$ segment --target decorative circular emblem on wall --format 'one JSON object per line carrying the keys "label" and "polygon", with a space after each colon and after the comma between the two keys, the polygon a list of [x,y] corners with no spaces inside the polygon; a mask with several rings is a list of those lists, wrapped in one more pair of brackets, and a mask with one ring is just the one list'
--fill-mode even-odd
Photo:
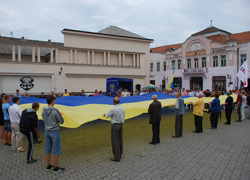
{"label": "decorative circular emblem on wall", "polygon": [[111,92],[114,91],[115,87],[115,85],[114,84],[110,84],[110,87],[109,88]]}
{"label": "decorative circular emblem on wall", "polygon": [[25,76],[21,78],[20,81],[21,82],[20,87],[25,90],[28,91],[34,87],[34,83],[33,85],[34,79],[29,76]]}

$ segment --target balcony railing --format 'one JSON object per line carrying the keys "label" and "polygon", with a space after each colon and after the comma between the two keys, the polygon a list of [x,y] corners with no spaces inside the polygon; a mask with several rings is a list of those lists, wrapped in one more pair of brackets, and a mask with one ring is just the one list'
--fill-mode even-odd
{"label": "balcony railing", "polygon": [[206,73],[207,72],[207,68],[186,68],[185,70],[184,68],[184,73]]}

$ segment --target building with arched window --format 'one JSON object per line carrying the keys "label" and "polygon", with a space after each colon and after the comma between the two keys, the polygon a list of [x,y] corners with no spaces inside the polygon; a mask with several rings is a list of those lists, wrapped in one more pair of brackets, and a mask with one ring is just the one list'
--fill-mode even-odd
{"label": "building with arched window", "polygon": [[[159,87],[165,88],[174,70],[175,70],[174,81],[174,88],[183,88],[192,90],[201,89],[220,90],[218,91],[234,89],[241,86],[241,83],[236,76],[239,68],[243,62],[249,59],[250,55],[250,31],[233,34],[224,30],[222,30],[211,25],[211,26],[188,37],[184,43],[169,45],[159,47],[151,48],[150,59],[150,80],[151,84],[154,84]],[[250,72],[249,77],[250,79]]]}

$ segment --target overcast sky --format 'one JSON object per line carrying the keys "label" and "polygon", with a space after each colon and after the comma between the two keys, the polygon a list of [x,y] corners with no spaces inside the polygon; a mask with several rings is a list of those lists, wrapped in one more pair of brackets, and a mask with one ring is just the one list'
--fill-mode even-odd
{"label": "overcast sky", "polygon": [[190,35],[206,28],[210,25],[210,20],[213,20],[213,26],[233,33],[237,33],[246,31],[250,31],[250,0],[157,0],[39,0],[1,0],[0,5],[0,34],[3,36],[10,36],[10,32],[13,32],[13,37],[21,38],[23,36],[28,39],[39,40],[46,40],[50,39],[54,42],[63,42],[63,36],[60,31],[65,28],[87,31],[97,32],[111,25],[113,25],[154,40],[151,47],[180,43],[184,42]]}

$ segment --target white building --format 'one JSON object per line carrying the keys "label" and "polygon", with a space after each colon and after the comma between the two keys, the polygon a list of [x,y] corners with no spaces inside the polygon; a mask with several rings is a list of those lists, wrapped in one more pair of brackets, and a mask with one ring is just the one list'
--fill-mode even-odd
{"label": "white building", "polygon": [[[174,88],[183,88],[192,90],[196,89],[225,90],[229,90],[241,86],[241,83],[236,76],[239,68],[243,62],[247,60],[247,57],[250,57],[250,31],[234,34],[225,31],[212,26],[211,26],[203,30],[188,37],[186,41],[180,44],[177,44],[151,48],[150,59],[150,80],[151,84],[154,84],[159,87],[165,88],[174,70],[175,70],[174,83]],[[250,78],[250,73],[248,73],[248,78]]]}
{"label": "white building", "polygon": [[55,93],[62,92],[66,89],[70,92],[79,92],[83,89],[87,92],[94,92],[95,89],[99,90],[106,91],[106,79],[111,77],[126,78],[130,78],[134,80],[134,90],[137,84],[143,87],[149,85],[149,64],[150,44],[154,40],[145,38],[133,33],[114,26],[111,26],[98,32],[91,32],[68,29],[63,29],[62,32],[64,36],[64,43],[56,43],[49,40],[47,42],[43,41],[30,40],[23,38],[20,39],[0,36],[0,93],[14,94],[16,89],[20,89],[22,95],[27,90],[32,94],[39,94],[43,91],[47,94],[54,90]]}

